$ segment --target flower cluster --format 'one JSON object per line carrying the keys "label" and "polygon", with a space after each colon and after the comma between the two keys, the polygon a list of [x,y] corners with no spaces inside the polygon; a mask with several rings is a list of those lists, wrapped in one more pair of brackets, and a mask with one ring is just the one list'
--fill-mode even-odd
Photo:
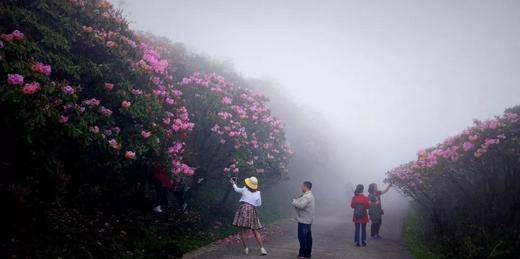
{"label": "flower cluster", "polygon": [[403,190],[409,192],[418,188],[423,190],[427,187],[430,180],[449,171],[459,167],[466,167],[474,161],[484,158],[490,152],[504,144],[504,146],[509,139],[513,140],[518,138],[518,123],[520,120],[520,115],[516,113],[507,112],[502,116],[484,121],[475,120],[475,125],[465,130],[460,134],[448,138],[433,148],[422,150],[417,153],[417,160],[404,165],[400,166],[389,172],[387,180],[397,185]]}
{"label": "flower cluster", "polygon": [[[290,152],[285,142],[282,122],[271,115],[269,109],[265,103],[266,99],[260,94],[255,93],[248,89],[241,88],[229,83],[221,76],[214,74],[202,74],[196,73],[191,76],[183,79],[179,84],[196,97],[203,99],[200,103],[206,103],[208,110],[198,111],[202,114],[215,113],[214,122],[207,130],[214,134],[219,145],[231,155],[231,162],[222,165],[224,173],[238,173],[241,167],[257,173],[265,172],[266,166],[270,171],[285,172]],[[251,154],[241,159],[237,159],[239,154]],[[192,110],[202,109],[203,105],[199,105]],[[215,103],[211,100],[220,100]],[[208,97],[215,96],[215,98]]]}

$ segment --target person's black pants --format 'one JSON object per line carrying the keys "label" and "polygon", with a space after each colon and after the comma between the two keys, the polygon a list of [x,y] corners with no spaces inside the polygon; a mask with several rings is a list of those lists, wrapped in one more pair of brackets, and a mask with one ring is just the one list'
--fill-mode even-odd
{"label": "person's black pants", "polygon": [[371,236],[373,237],[379,235],[380,227],[381,229],[382,221],[380,220],[376,221],[372,221],[371,226]]}
{"label": "person's black pants", "polygon": [[155,184],[156,194],[156,206],[158,206],[160,205],[162,209],[167,209],[168,207],[168,188],[164,187],[159,183],[157,183]]}
{"label": "person's black pants", "polygon": [[298,223],[298,238],[300,245],[299,253],[299,257],[311,258],[312,246],[312,241],[311,224],[308,224]]}
{"label": "person's black pants", "polygon": [[366,241],[366,223],[355,223],[355,236],[354,240],[356,243],[360,243],[360,231],[361,233],[361,241],[364,242]]}

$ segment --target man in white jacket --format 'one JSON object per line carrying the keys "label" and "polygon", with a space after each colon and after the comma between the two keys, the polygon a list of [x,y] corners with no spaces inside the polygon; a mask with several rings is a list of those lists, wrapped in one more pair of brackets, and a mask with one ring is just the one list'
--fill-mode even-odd
{"label": "man in white jacket", "polygon": [[299,253],[298,258],[311,258],[312,246],[312,242],[311,225],[313,221],[315,212],[315,200],[313,195],[311,191],[312,187],[312,183],[308,181],[305,181],[302,186],[302,190],[303,194],[299,198],[293,199],[292,204],[296,210],[296,219],[298,222],[298,238],[300,245]]}

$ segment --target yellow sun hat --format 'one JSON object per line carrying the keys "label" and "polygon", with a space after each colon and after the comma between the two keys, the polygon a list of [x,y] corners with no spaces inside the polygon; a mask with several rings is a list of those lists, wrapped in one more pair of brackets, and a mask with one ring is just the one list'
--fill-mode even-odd
{"label": "yellow sun hat", "polygon": [[244,181],[247,186],[252,189],[255,190],[258,188],[258,181],[256,177],[249,177],[251,178],[246,178]]}

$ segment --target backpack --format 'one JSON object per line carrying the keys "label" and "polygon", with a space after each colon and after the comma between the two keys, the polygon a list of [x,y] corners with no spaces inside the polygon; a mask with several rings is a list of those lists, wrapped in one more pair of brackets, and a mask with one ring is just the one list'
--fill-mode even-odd
{"label": "backpack", "polygon": [[354,217],[358,219],[361,219],[365,217],[366,215],[366,210],[364,205],[362,204],[357,204],[354,209]]}

